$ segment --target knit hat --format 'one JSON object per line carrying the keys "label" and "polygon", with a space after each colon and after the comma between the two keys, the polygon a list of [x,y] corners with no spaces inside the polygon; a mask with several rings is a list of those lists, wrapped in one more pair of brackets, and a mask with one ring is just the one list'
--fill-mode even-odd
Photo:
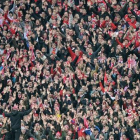
{"label": "knit hat", "polygon": [[59,136],[60,138],[61,134],[59,131],[56,133],[56,136]]}
{"label": "knit hat", "polygon": [[71,122],[73,124],[75,124],[75,119],[72,119]]}

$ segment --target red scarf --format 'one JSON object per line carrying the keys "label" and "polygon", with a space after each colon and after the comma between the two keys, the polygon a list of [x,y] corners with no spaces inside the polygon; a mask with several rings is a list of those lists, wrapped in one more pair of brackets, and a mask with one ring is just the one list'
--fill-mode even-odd
{"label": "red scarf", "polygon": [[66,12],[68,9],[68,5],[64,4],[63,6],[64,6]]}
{"label": "red scarf", "polygon": [[5,135],[3,135],[2,140],[5,140]]}
{"label": "red scarf", "polygon": [[53,47],[52,54],[56,54],[56,51],[55,53],[56,49],[54,48]]}

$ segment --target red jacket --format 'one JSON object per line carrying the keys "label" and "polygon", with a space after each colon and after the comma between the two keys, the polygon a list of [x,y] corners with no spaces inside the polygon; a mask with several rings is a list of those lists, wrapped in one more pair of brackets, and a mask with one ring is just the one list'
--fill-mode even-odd
{"label": "red jacket", "polygon": [[[72,61],[74,61],[76,57],[76,55],[69,46],[68,48],[67,48],[69,52],[72,59]],[[82,57],[83,53],[84,52],[80,51],[78,59],[76,63],[77,64],[80,60]]]}
{"label": "red jacket", "polygon": [[128,16],[129,15],[125,15],[125,19],[128,23],[128,24],[134,28],[135,30],[136,28],[136,19],[133,23],[131,20]]}
{"label": "red jacket", "polygon": [[134,39],[136,37],[133,37],[131,41],[130,40],[128,44],[124,46],[119,40],[119,39],[116,38],[116,42],[120,45],[121,45],[121,48],[125,48],[124,47],[128,48]]}
{"label": "red jacket", "polygon": [[86,135],[84,131],[84,128],[83,128],[79,130],[78,133],[78,137],[84,137],[85,139]]}

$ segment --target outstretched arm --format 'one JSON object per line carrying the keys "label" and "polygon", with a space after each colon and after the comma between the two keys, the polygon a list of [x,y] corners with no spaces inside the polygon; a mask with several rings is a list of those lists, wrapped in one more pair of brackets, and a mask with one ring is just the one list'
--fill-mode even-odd
{"label": "outstretched arm", "polygon": [[4,112],[4,116],[6,117],[10,117],[11,115],[11,113]]}
{"label": "outstretched arm", "polygon": [[33,110],[31,109],[28,110],[23,112],[20,112],[20,115],[23,116],[27,115]]}

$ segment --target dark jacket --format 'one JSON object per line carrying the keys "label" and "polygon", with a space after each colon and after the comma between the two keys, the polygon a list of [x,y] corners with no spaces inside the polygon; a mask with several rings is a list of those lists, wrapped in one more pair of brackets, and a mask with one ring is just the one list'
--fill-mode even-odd
{"label": "dark jacket", "polygon": [[11,128],[15,130],[22,128],[21,127],[21,121],[22,117],[29,114],[32,110],[33,109],[29,109],[29,110],[22,112],[21,112],[14,110],[10,113],[4,113],[5,115],[5,117],[9,117],[11,122]]}

